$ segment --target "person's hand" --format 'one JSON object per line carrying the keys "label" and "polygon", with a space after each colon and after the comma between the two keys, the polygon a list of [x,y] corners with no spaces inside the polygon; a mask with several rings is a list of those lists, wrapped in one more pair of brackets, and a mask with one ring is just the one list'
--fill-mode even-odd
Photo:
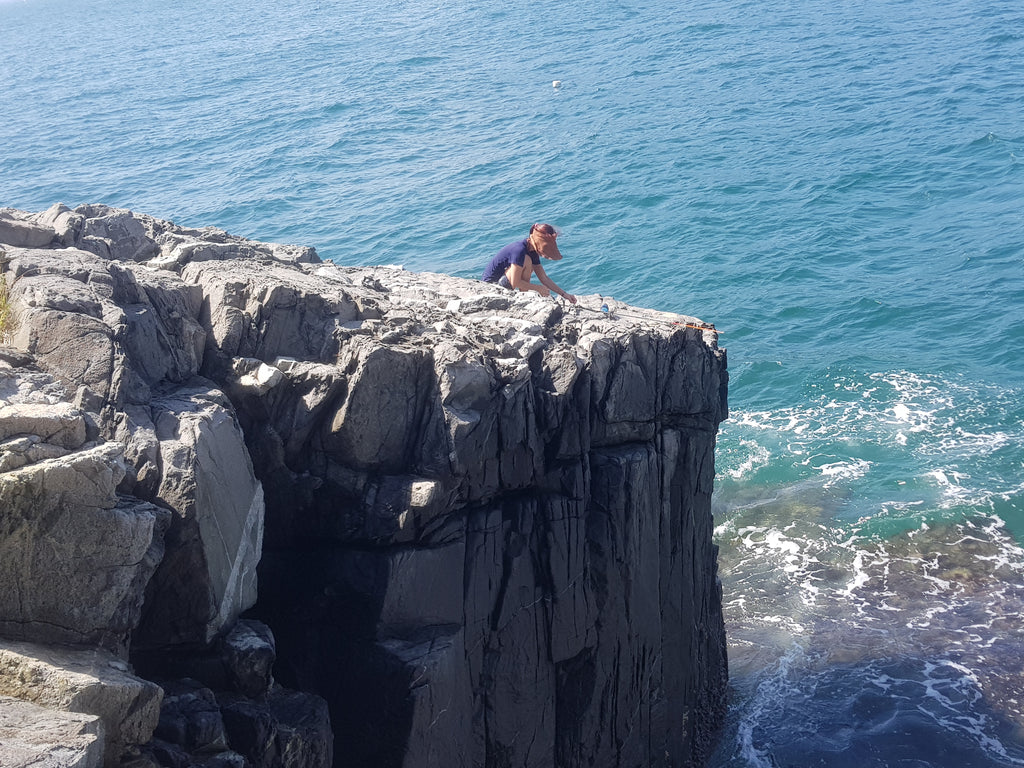
{"label": "person's hand", "polygon": [[570,303],[574,304],[578,303],[576,297],[572,294],[565,293],[564,296]]}
{"label": "person's hand", "polygon": [[541,296],[546,297],[550,297],[550,291],[547,287],[543,286],[537,286],[536,289]]}

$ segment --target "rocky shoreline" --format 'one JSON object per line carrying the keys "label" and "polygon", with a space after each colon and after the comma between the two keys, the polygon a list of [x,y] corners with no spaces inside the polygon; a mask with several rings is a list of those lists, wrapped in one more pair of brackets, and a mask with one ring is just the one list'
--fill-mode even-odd
{"label": "rocky shoreline", "polygon": [[313,249],[256,242],[103,206],[55,207],[39,214],[0,209],[0,261],[13,320],[0,351],[0,764],[7,766],[507,766],[698,766],[707,757],[724,713],[728,669],[710,507],[717,426],[727,415],[727,364],[713,328],[693,318],[629,307],[605,316],[595,295],[575,307],[450,276],[322,263]]}

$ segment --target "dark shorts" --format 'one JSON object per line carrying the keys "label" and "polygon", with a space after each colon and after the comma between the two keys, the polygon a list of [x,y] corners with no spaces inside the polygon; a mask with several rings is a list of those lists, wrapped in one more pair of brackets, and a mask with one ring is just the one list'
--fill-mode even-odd
{"label": "dark shorts", "polygon": [[499,280],[497,284],[502,287],[511,290],[512,288],[511,284],[507,276],[503,275]]}

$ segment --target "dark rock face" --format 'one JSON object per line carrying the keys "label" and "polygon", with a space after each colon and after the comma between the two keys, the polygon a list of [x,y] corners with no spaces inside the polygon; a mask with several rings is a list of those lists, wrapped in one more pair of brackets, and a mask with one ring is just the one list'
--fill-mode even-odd
{"label": "dark rock face", "polygon": [[[713,328],[691,318],[632,308],[607,317],[594,296],[574,307],[454,277],[322,264],[311,249],[258,243],[101,206],[55,207],[40,215],[0,210],[0,260],[17,320],[0,366],[0,495],[33,500],[32,511],[0,514],[0,579],[33,596],[51,566],[70,584],[87,565],[31,544],[43,535],[96,549],[95,562],[119,563],[117,592],[83,577],[88,617],[57,598],[0,602],[0,637],[105,647],[164,688],[154,739],[131,759],[141,765],[310,766],[700,766],[713,743],[724,709],[728,667],[710,507],[717,426],[726,416],[726,361]],[[109,552],[75,532],[84,519],[102,521],[120,543]],[[141,744],[139,728],[110,744]]]}
{"label": "dark rock face", "polygon": [[[723,630],[709,508],[713,467],[714,432],[675,427],[656,430],[654,439],[591,447],[582,460],[559,459],[556,446],[537,444],[534,455],[523,460],[480,457],[496,466],[495,493],[489,500],[459,499],[459,491],[431,486],[447,500],[438,509],[413,501],[416,479],[372,478],[362,504],[350,502],[359,517],[341,531],[325,510],[338,495],[327,480],[291,513],[307,521],[310,549],[298,542],[286,549],[264,549],[260,608],[277,627],[288,683],[318,691],[334,703],[334,727],[351,765],[697,765],[711,744],[722,709],[726,671]],[[541,409],[533,392],[516,416]],[[404,542],[403,517],[419,522]],[[427,439],[417,434],[410,444],[425,447]],[[565,432],[550,430],[561,444]],[[502,480],[513,487],[501,493]]]}

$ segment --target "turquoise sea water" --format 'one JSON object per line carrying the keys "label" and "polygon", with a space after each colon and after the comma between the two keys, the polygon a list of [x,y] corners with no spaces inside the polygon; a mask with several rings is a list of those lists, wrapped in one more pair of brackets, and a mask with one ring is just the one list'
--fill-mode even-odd
{"label": "turquoise sea water", "polygon": [[0,0],[0,205],[40,211],[54,203],[100,202],[265,240],[314,245],[325,258],[476,276],[491,254],[540,219],[559,225],[564,259],[548,271],[566,289],[689,314],[717,324],[730,355],[732,416],[720,433],[715,509],[730,640],[733,702],[715,766],[1024,766],[1024,5],[994,0],[799,0],[783,5],[735,1],[449,2],[296,2]]}

